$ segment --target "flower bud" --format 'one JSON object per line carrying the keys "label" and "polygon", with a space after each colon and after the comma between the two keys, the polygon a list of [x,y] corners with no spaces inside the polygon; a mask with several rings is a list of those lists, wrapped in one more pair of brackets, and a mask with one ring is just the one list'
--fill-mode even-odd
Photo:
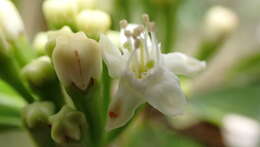
{"label": "flower bud", "polygon": [[3,30],[5,37],[6,35],[7,40],[14,40],[18,38],[21,33],[24,33],[24,26],[21,18],[16,8],[12,2],[8,0],[1,0],[0,3],[0,27],[2,32]]}
{"label": "flower bud", "polygon": [[103,33],[109,30],[111,24],[111,20],[110,16],[106,13],[102,11],[98,10],[85,10],[80,13],[79,14],[76,19],[77,19],[77,25],[80,30],[84,32],[89,36],[92,38],[96,39],[99,37],[100,33]]}
{"label": "flower bud", "polygon": [[35,87],[39,87],[53,80],[55,80],[56,77],[55,72],[52,66],[50,58],[47,56],[43,56],[34,60],[23,68],[22,73],[23,77],[28,81],[29,85]]}
{"label": "flower bud", "polygon": [[86,90],[88,86],[91,79],[98,79],[100,75],[101,71],[101,51],[97,42],[94,40],[87,38],[85,34],[81,32],[77,33],[72,33],[69,35],[64,35],[57,37],[56,41],[56,45],[53,52],[52,57],[53,63],[59,79],[65,87],[70,86],[72,84],[82,90]]}
{"label": "flower bud", "polygon": [[52,126],[51,135],[54,141],[61,144],[73,142],[81,140],[84,134],[84,131],[87,127],[87,123],[84,115],[82,112],[74,110],[71,108],[67,106],[64,106],[57,114],[50,117],[50,121]]}
{"label": "flower bud", "polygon": [[38,56],[42,56],[46,55],[46,50],[45,50],[47,42],[48,42],[48,37],[47,33],[43,32],[42,33],[38,33],[35,38],[33,42],[33,46],[36,51],[37,55]]}
{"label": "flower bud", "polygon": [[67,25],[73,28],[75,27],[75,18],[78,12],[77,4],[75,0],[46,0],[43,5],[43,12],[46,19],[49,25],[52,29],[57,29],[61,28],[66,25]]}
{"label": "flower bud", "polygon": [[97,4],[96,5],[97,1],[98,0],[77,0],[78,7],[80,11],[88,9],[94,9],[95,8]]}
{"label": "flower bud", "polygon": [[47,102],[47,101],[45,102],[35,102],[26,106],[23,110],[22,114],[26,127],[30,128],[34,128],[38,126],[46,125],[50,124],[49,123],[48,117],[54,113],[54,106],[51,102]]}
{"label": "flower bud", "polygon": [[48,41],[46,45],[46,51],[47,55],[51,57],[52,55],[53,49],[55,48],[56,44],[56,38],[59,36],[63,36],[68,35],[72,33],[72,31],[69,27],[65,26],[62,29],[54,31],[49,31],[48,34]]}
{"label": "flower bud", "polygon": [[238,24],[238,18],[236,14],[234,12],[227,8],[225,8],[221,6],[216,6],[212,8],[207,12],[205,23],[206,33],[211,37],[216,38],[214,37],[219,37],[227,35],[234,31]]}

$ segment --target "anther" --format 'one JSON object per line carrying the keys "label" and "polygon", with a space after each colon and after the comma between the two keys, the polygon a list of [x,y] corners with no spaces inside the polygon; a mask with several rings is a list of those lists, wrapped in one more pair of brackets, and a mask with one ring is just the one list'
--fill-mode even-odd
{"label": "anther", "polygon": [[129,31],[128,30],[124,31],[125,36],[127,37],[131,37],[132,35],[133,34]]}
{"label": "anther", "polygon": [[120,21],[120,26],[122,29],[127,27],[128,25],[128,24],[127,20],[124,19]]}
{"label": "anther", "polygon": [[139,48],[141,41],[139,39],[135,39],[134,46],[136,49]]}
{"label": "anther", "polygon": [[148,31],[151,32],[155,32],[155,23],[153,22],[149,22],[148,25]]}
{"label": "anther", "polygon": [[150,21],[149,15],[147,14],[143,14],[143,20],[145,24],[149,23]]}

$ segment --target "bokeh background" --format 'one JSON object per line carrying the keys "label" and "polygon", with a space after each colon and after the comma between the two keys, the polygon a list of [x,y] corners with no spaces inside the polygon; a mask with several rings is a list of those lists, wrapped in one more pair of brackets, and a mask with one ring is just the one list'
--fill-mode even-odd
{"label": "bokeh background", "polygon": [[[182,83],[184,89],[186,90],[189,103],[187,109],[183,115],[173,118],[166,118],[156,111],[149,107],[147,107],[140,117],[136,120],[135,124],[142,123],[142,124],[131,126],[116,142],[124,147],[172,147],[260,147],[260,40],[260,0],[168,0],[167,4],[163,4],[166,0],[98,0],[98,8],[108,12],[111,16],[113,21],[112,30],[119,30],[118,25],[119,20],[125,18],[134,23],[140,22],[141,14],[145,12],[150,14],[151,18],[157,23],[157,31],[161,42],[163,42],[174,51],[180,51],[192,55],[200,49],[200,45],[205,39],[205,16],[208,10],[213,6],[220,5],[230,9],[238,16],[239,20],[238,28],[228,36],[224,42],[207,62],[207,69],[202,73],[191,80],[184,79]],[[48,30],[42,12],[42,0],[14,0],[23,18],[28,36],[33,40],[34,36],[39,32]],[[23,130],[15,128],[16,129],[3,129],[0,133],[0,146],[5,147],[16,147],[17,145],[27,147],[34,146],[28,136]],[[3,123],[5,118],[0,118]]]}

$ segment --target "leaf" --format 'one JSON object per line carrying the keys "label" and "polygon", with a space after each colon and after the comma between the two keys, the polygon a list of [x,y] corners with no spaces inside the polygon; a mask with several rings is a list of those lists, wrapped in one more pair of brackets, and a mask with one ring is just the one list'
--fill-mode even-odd
{"label": "leaf", "polygon": [[198,115],[205,119],[209,120],[218,124],[220,124],[224,116],[225,115],[229,113],[234,113],[244,115],[252,118],[260,122],[260,85],[250,85],[252,86],[244,87],[230,88],[218,90],[211,92],[198,95],[192,97],[190,101],[192,107],[192,111],[193,111]]}
{"label": "leaf", "polygon": [[134,129],[136,130],[132,133],[131,134],[129,140],[126,141],[124,146],[127,147],[147,147],[145,146],[154,147],[202,147],[202,145],[187,137],[182,136],[176,133],[157,124],[147,125],[147,123],[144,124],[137,128]]}

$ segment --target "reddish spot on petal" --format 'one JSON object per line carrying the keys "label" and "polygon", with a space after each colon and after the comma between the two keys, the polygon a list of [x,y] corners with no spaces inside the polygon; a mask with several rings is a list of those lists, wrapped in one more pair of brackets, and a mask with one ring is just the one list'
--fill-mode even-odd
{"label": "reddish spot on petal", "polygon": [[118,114],[114,112],[110,111],[109,114],[110,118],[117,118],[118,116]]}

